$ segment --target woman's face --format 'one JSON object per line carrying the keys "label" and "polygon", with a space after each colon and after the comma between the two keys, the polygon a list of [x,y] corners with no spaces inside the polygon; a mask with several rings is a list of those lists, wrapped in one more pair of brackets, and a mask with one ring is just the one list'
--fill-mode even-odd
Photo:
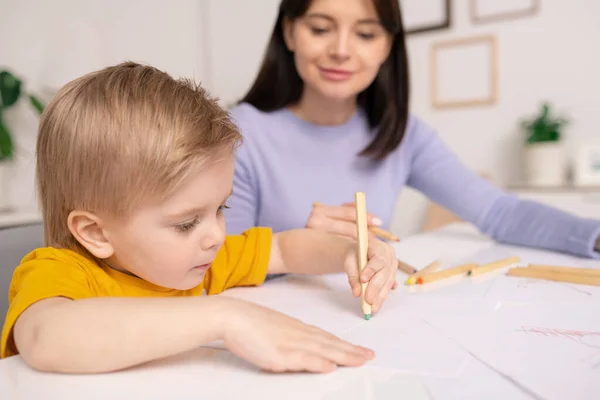
{"label": "woman's face", "polygon": [[375,78],[381,66],[387,58],[392,44],[392,37],[381,25],[372,0],[313,0],[305,15],[293,21],[284,21],[285,40],[288,47],[294,53],[296,68],[305,85],[305,91],[309,90],[325,98],[332,100],[346,100],[352,98],[368,87]]}

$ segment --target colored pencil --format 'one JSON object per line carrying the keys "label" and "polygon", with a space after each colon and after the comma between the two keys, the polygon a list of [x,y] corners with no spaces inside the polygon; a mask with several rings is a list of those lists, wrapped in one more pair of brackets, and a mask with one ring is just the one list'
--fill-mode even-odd
{"label": "colored pencil", "polygon": [[477,266],[476,264],[466,264],[455,267],[428,274],[422,276],[417,278],[416,283],[421,284],[429,283],[449,278],[458,275],[462,274],[466,274],[468,271]]}
{"label": "colored pencil", "polygon": [[585,275],[600,276],[600,269],[588,268],[571,267],[557,266],[545,265],[533,264],[529,264],[528,268],[539,270],[544,270],[552,272],[568,273],[569,274]]}
{"label": "colored pencil", "polygon": [[597,286],[600,286],[600,276],[591,275],[575,274],[551,271],[539,269],[522,267],[515,268],[511,268],[506,275],[512,276],[532,278],[555,281]]}
{"label": "colored pencil", "polygon": [[436,271],[440,268],[441,264],[441,262],[437,260],[428,265],[422,269],[411,275],[408,279],[406,283],[407,285],[411,285],[415,283],[418,278],[425,275]]}
{"label": "colored pencil", "polygon": [[398,259],[398,269],[399,269],[406,273],[410,275],[416,273],[417,271],[417,269],[406,263]]}
{"label": "colored pencil", "polygon": [[473,276],[481,275],[495,270],[503,268],[515,263],[519,262],[519,257],[515,256],[500,260],[487,264],[477,267],[471,269],[468,273],[468,275]]}
{"label": "colored pencil", "polygon": [[[355,197],[356,223],[357,227],[359,272],[359,277],[363,271],[367,264],[368,237],[367,216],[365,195],[361,192],[356,192]],[[361,283],[362,289],[361,299],[362,309],[365,319],[369,320],[372,312],[371,305],[366,302],[365,295],[367,284],[365,283]]]}

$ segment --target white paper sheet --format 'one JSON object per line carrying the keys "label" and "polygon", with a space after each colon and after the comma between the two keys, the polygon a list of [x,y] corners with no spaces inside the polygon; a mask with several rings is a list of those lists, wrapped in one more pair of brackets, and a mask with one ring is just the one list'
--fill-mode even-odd
{"label": "white paper sheet", "polygon": [[405,313],[399,313],[395,316],[387,315],[383,318],[369,320],[353,328],[342,336],[345,340],[374,349],[376,357],[369,365],[389,368],[407,373],[450,378],[460,375],[466,363],[468,353],[442,335],[419,317]]}
{"label": "white paper sheet", "polygon": [[424,316],[426,320],[452,338],[462,347],[506,376],[506,380],[512,380],[540,398],[555,399],[573,398],[582,399],[593,398],[597,399],[600,394],[600,307],[596,304],[574,307],[553,305],[525,306],[510,304],[499,304],[495,313],[486,312],[481,308],[469,310],[465,309]]}

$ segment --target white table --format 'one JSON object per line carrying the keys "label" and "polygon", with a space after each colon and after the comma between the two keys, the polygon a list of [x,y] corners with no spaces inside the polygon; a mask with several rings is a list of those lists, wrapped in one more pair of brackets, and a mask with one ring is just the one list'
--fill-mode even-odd
{"label": "white table", "polygon": [[[194,351],[119,373],[76,376],[37,373],[28,368],[18,356],[0,361],[0,399],[198,399],[386,399],[600,399],[600,288],[509,277],[500,271],[475,279],[463,277],[451,281],[419,287],[401,285],[390,297],[380,312],[368,321],[361,319],[359,300],[350,297],[345,276],[302,277],[290,276],[271,281],[259,288],[241,288],[228,291],[223,295],[239,297],[270,306],[322,327],[352,341],[370,346],[378,353],[376,359],[363,368],[346,368],[327,375],[262,373],[218,346]],[[497,245],[478,234],[465,224],[459,224],[436,232],[415,236],[397,245],[397,256],[420,267],[436,258],[448,266],[468,261],[483,263],[516,254],[524,262],[543,262],[600,268],[600,262],[534,250]]]}

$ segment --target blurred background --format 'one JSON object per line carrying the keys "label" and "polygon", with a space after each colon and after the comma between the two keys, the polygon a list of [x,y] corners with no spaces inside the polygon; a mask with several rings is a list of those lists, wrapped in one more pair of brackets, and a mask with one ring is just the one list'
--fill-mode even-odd
{"label": "blurred background", "polygon": [[[600,3],[596,0],[401,0],[404,12],[411,69],[412,111],[432,126],[465,164],[507,190],[587,217],[600,218]],[[4,103],[1,118],[14,143],[13,157],[0,160],[0,227],[40,221],[35,195],[34,157],[38,112],[29,95],[45,104],[62,84],[82,74],[127,60],[150,64],[178,77],[191,77],[200,82],[227,107],[243,95],[257,72],[277,11],[279,0],[86,0],[0,0],[0,68],[7,83],[10,75],[21,81],[21,96],[9,107]],[[452,221],[454,217],[407,188],[400,196],[392,230],[402,237]]]}

